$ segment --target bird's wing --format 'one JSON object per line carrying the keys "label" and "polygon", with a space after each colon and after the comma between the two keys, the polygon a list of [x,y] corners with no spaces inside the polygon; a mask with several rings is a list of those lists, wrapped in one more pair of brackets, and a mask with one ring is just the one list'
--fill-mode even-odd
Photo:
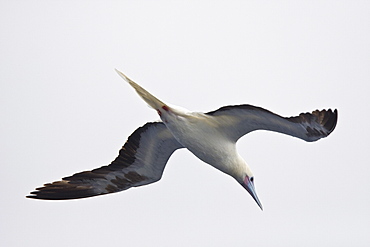
{"label": "bird's wing", "polygon": [[134,131],[120,151],[118,157],[109,165],[98,168],[91,171],[80,172],[56,182],[45,184],[44,187],[38,188],[27,197],[29,198],[54,200],[73,199],[95,196],[110,193],[117,192],[138,186],[149,184],[159,180],[161,177],[167,162],[172,153],[177,149],[182,148],[182,145],[177,142],[165,125],[161,122],[148,123]]}
{"label": "bird's wing", "polygon": [[224,133],[233,141],[237,141],[239,138],[248,133],[255,130],[269,130],[289,135],[311,142],[327,136],[334,130],[337,122],[337,110],[316,110],[311,113],[302,113],[298,116],[285,118],[280,116],[265,109],[259,107],[248,105],[237,105],[233,106],[226,106],[214,111],[205,114],[215,117],[218,124],[218,128]]}

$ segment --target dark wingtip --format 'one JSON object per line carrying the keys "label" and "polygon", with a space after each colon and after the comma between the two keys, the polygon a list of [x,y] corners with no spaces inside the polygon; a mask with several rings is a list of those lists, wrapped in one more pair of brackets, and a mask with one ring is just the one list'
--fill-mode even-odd
{"label": "dark wingtip", "polygon": [[[305,123],[306,133],[306,138],[301,138],[307,141],[315,141],[321,138],[326,137],[332,133],[335,128],[337,123],[338,117],[338,110],[335,108],[333,112],[330,108],[329,110],[323,109],[325,110],[316,110],[310,113],[302,113],[298,116],[295,117],[285,118],[289,121],[296,123]],[[315,123],[316,124],[321,125],[315,127]]]}
{"label": "dark wingtip", "polygon": [[42,187],[36,188],[35,191],[30,192],[30,195],[26,196],[26,198],[34,199],[51,200],[62,200],[77,199],[95,196],[104,193],[96,193],[90,186],[86,186],[82,184],[77,184],[69,183],[69,181],[64,180],[46,184]]}
{"label": "dark wingtip", "polygon": [[[335,108],[333,112],[331,109],[326,110],[326,109],[323,110],[316,110],[311,113],[315,118],[318,124],[319,123],[326,131],[325,136],[327,136],[335,129],[337,122],[338,116],[338,112]],[[304,113],[306,114],[302,114],[299,116],[305,117],[305,116],[309,117],[310,115],[310,113]],[[308,119],[308,122],[312,120]]]}
{"label": "dark wingtip", "polygon": [[328,136],[335,128],[337,123],[338,117],[338,112],[335,108],[333,112],[331,109],[329,109],[323,113],[325,113],[325,114],[322,120],[322,125],[323,123],[324,128],[328,130]]}
{"label": "dark wingtip", "polygon": [[333,120],[334,122],[330,130],[331,133],[335,128],[337,123],[338,117],[338,111],[339,110],[335,109],[333,114],[334,114]]}

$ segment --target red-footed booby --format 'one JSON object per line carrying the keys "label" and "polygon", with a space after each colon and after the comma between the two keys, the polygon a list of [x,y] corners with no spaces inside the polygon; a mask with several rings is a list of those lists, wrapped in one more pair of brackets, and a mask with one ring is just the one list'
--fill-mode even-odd
{"label": "red-footed booby", "polygon": [[160,180],[166,164],[169,158],[176,149],[186,148],[202,161],[231,176],[246,189],[262,210],[262,205],[255,190],[253,173],[248,165],[236,150],[236,143],[239,138],[255,130],[270,130],[296,137],[308,142],[316,141],[329,135],[335,128],[337,121],[337,110],[317,110],[310,113],[302,113],[298,116],[286,118],[259,107],[248,105],[239,105],[225,106],[207,113],[193,112],[162,102],[122,73],[116,69],[118,74],[132,86],[143,100],[159,114],[162,122],[150,122],[135,130],[121,149],[117,158],[108,165],[89,171],[80,172],[56,182],[46,184],[30,193],[28,198],[54,200],[77,199],[122,191],[130,188],[152,183]]}

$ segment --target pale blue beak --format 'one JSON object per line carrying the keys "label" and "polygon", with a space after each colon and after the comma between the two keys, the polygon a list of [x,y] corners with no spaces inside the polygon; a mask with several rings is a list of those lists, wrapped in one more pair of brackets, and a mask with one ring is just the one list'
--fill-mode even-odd
{"label": "pale blue beak", "polygon": [[261,209],[262,211],[263,209],[262,205],[256,193],[253,181],[253,177],[251,178],[250,178],[247,176],[244,181],[242,185],[249,193],[253,198],[258,205]]}

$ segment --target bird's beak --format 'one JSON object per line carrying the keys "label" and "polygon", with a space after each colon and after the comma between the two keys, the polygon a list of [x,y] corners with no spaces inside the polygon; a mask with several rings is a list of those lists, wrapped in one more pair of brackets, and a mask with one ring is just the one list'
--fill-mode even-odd
{"label": "bird's beak", "polygon": [[260,201],[261,200],[259,200],[255,190],[253,180],[250,180],[250,179],[247,175],[242,185],[249,193],[253,198],[258,205],[261,209],[262,211],[263,209],[262,205]]}

